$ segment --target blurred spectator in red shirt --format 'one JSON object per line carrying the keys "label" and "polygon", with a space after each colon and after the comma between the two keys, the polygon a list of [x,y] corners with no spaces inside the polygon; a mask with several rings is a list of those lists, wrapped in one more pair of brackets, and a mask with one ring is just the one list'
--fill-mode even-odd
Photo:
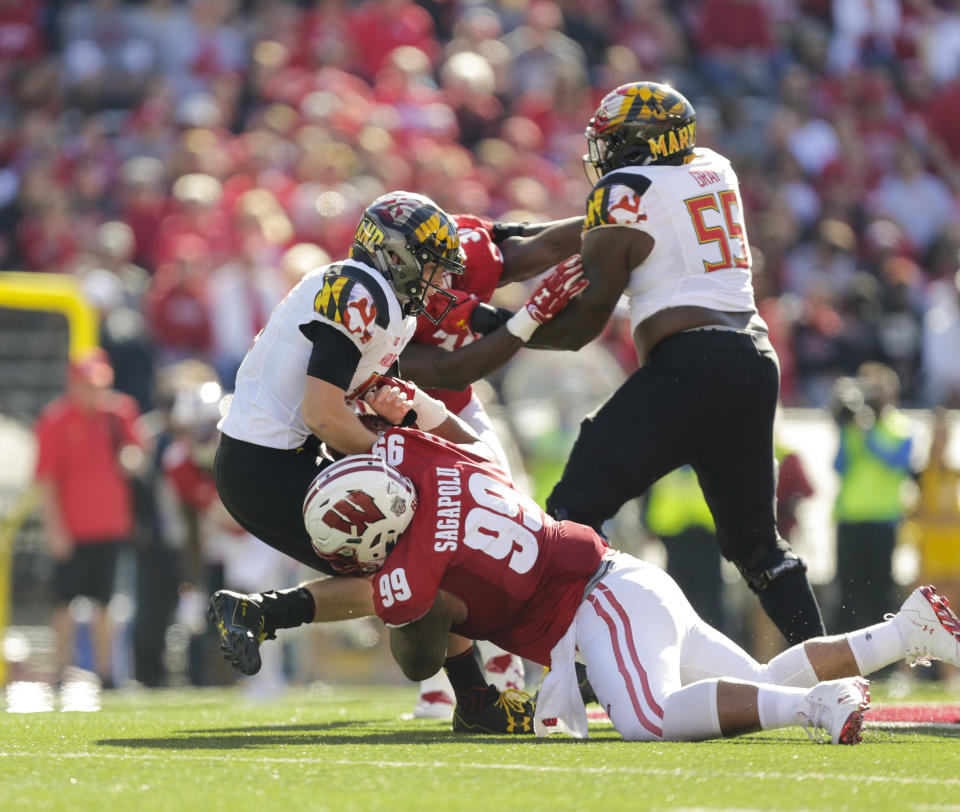
{"label": "blurred spectator in red shirt", "polygon": [[45,52],[45,44],[41,28],[44,3],[39,0],[0,0],[0,87],[5,87],[9,80],[9,72],[18,65],[30,60],[35,60]]}
{"label": "blurred spectator in red shirt", "polygon": [[354,60],[352,71],[370,82],[386,63],[388,57],[393,50],[401,46],[413,46],[425,53],[432,63],[439,57],[440,47],[435,38],[435,27],[432,19],[426,10],[410,0],[367,0],[353,9],[348,18],[348,27]]}
{"label": "blurred spectator in red shirt", "polygon": [[934,92],[927,104],[924,117],[928,126],[931,138],[938,140],[954,162],[960,161],[960,78],[951,81]]}
{"label": "blurred spectator in red shirt", "polygon": [[212,331],[208,297],[209,255],[206,245],[200,237],[192,234],[181,234],[170,241],[171,259],[160,266],[152,279],[144,299],[145,314],[157,348],[158,361],[160,366],[190,357],[207,358],[212,345]]}
{"label": "blurred spectator in red shirt", "polygon": [[20,221],[17,228],[18,248],[24,267],[29,270],[64,273],[70,270],[77,256],[82,237],[77,231],[77,227],[71,216],[70,200],[66,190],[52,183],[35,208]]}
{"label": "blurred spectator in red shirt", "polygon": [[133,513],[130,477],[143,465],[144,453],[135,423],[140,413],[133,399],[110,389],[114,374],[104,351],[97,349],[69,363],[66,393],[49,404],[39,415],[35,428],[38,445],[36,476],[49,552],[54,561],[53,589],[56,598],[52,624],[56,635],[55,678],[59,680],[73,657],[74,623],[68,604],[77,596],[91,597],[96,606],[91,627],[95,670],[106,686],[112,684],[110,626],[106,608],[113,593],[117,557],[133,534]]}
{"label": "blurred spectator in red shirt", "polygon": [[[211,175],[200,172],[189,172],[182,175],[174,182],[172,190],[172,210],[159,225],[158,260],[164,262],[174,257],[175,250],[182,245],[176,241],[179,236],[195,236],[204,247],[210,263],[215,264],[223,261],[228,254],[230,246],[229,220],[221,207],[223,192],[222,183]],[[211,144],[209,148],[219,148]]]}
{"label": "blurred spectator in red shirt", "polygon": [[[676,17],[665,11],[663,0],[636,0],[622,5],[621,12],[623,17],[611,31],[616,42],[628,48],[635,57],[642,71],[647,73],[660,72],[669,67],[682,65],[689,59],[683,30]],[[603,87],[615,87],[631,79],[621,82],[602,82]]]}
{"label": "blurred spectator in red shirt", "polygon": [[776,38],[769,4],[763,0],[705,0],[696,13],[695,34],[701,56],[703,70],[714,89],[719,93],[735,93],[739,90],[770,91],[773,78],[772,61],[775,54]]}
{"label": "blurred spectator in red shirt", "polygon": [[798,521],[797,512],[800,502],[813,496],[814,490],[798,454],[792,449],[776,440],[775,445],[775,455],[779,465],[776,494],[777,506],[777,526],[781,536],[787,541],[791,541]]}
{"label": "blurred spectator in red shirt", "polygon": [[350,36],[349,11],[350,3],[346,0],[315,0],[299,22],[298,31],[300,37],[293,63],[313,67],[333,66],[346,69],[357,59],[353,51],[355,46]]}
{"label": "blurred spectator in red shirt", "polygon": [[131,259],[151,273],[155,271],[161,259],[160,230],[158,226],[167,212],[168,205],[164,187],[165,171],[162,162],[154,157],[143,156],[130,159],[123,164],[120,171],[119,206],[119,217],[132,231],[136,251]]}

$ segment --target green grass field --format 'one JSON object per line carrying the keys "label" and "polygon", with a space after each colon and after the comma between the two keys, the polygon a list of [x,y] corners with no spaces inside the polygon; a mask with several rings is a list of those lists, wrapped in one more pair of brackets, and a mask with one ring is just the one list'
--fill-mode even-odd
{"label": "green grass field", "polygon": [[[960,810],[960,729],[932,733],[866,728],[863,744],[854,748],[813,745],[799,728],[730,740],[690,744],[632,744],[623,742],[608,725],[592,726],[590,740],[455,736],[444,723],[399,718],[414,704],[415,688],[336,688],[323,692],[297,691],[266,704],[249,704],[236,689],[176,690],[107,695],[99,713],[0,714],[0,810],[237,810],[485,810],[636,810],[640,809],[763,810]],[[957,702],[958,694],[928,691],[908,698]],[[883,686],[874,683],[874,701],[885,699]]]}

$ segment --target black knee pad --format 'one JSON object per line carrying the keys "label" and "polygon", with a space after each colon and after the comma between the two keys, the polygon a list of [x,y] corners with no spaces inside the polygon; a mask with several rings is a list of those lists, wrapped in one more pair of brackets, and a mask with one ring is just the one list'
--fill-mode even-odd
{"label": "black knee pad", "polygon": [[804,561],[789,549],[771,548],[757,548],[749,555],[743,556],[732,560],[751,590],[756,593],[762,592],[773,582],[789,573],[798,570],[805,573],[807,567]]}

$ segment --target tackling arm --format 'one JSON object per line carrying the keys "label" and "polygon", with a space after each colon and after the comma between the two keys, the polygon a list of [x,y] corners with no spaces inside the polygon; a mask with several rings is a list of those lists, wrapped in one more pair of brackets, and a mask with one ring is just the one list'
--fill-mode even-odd
{"label": "tackling arm", "polygon": [[575,217],[541,224],[526,224],[523,228],[523,235],[509,237],[499,242],[498,246],[503,256],[503,270],[497,286],[502,286],[511,282],[522,281],[533,277],[581,250],[581,234],[584,217]]}
{"label": "tackling arm", "polygon": [[537,329],[527,346],[534,348],[578,350],[598,336],[606,324],[616,304],[627,285],[632,271],[646,260],[654,245],[654,239],[650,235],[632,228],[613,226],[606,226],[588,231],[583,237],[583,254],[584,276],[590,282],[582,294],[572,300],[551,320]]}
{"label": "tackling arm", "polygon": [[459,390],[499,369],[525,344],[502,326],[495,331],[457,349],[450,351],[438,346],[416,343],[409,344],[404,350],[401,357],[401,367],[405,376],[422,387]]}
{"label": "tackling arm", "polygon": [[477,453],[487,456],[486,448],[472,427],[456,415],[448,412],[444,404],[428,395],[408,380],[384,376],[378,385],[365,396],[365,403],[379,416],[393,426],[407,425],[408,412],[412,409],[417,418],[416,423],[418,428],[450,442],[460,445],[478,444]]}
{"label": "tackling arm", "polygon": [[311,432],[331,447],[344,454],[368,453],[378,436],[367,429],[354,411],[345,401],[346,391],[322,379],[308,375],[302,406],[303,418]]}
{"label": "tackling arm", "polygon": [[579,254],[574,254],[545,276],[523,307],[492,332],[453,350],[420,344],[408,345],[400,359],[405,375],[422,386],[446,389],[462,389],[499,368],[514,356],[539,326],[551,319],[587,287]]}
{"label": "tackling arm", "polygon": [[467,613],[465,603],[440,589],[431,609],[421,618],[404,626],[389,630],[391,652],[406,677],[414,681],[427,679],[440,670],[447,656],[450,627],[466,621]]}

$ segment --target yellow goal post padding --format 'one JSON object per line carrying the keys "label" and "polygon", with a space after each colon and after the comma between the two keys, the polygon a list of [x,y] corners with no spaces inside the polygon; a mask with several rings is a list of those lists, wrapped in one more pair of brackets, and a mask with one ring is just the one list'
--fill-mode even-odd
{"label": "yellow goal post padding", "polygon": [[[67,319],[69,340],[68,351],[71,358],[78,357],[98,344],[98,313],[87,300],[77,279],[69,275],[38,272],[0,271],[0,308],[60,313]],[[26,487],[0,517],[0,642],[4,639],[10,616],[13,542],[18,530],[33,508],[36,496],[33,487]],[[7,680],[7,663],[0,652],[0,686]]]}

